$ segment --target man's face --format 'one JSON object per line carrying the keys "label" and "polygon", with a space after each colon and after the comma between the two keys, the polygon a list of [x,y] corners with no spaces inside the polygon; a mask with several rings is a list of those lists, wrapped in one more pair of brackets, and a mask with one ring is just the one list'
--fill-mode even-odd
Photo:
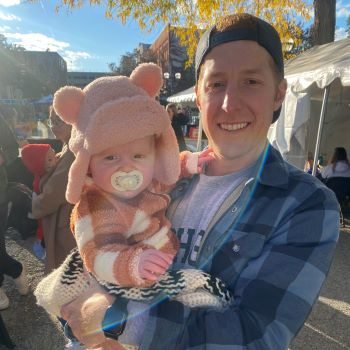
{"label": "man's face", "polygon": [[267,132],[271,124],[273,114],[282,104],[286,89],[286,81],[277,83],[272,67],[272,59],[266,50],[253,41],[234,41],[217,46],[209,52],[202,65],[200,78],[196,88],[197,105],[200,110],[204,129],[216,157],[228,161],[235,160],[235,169],[239,170],[249,165],[257,159],[266,145]]}

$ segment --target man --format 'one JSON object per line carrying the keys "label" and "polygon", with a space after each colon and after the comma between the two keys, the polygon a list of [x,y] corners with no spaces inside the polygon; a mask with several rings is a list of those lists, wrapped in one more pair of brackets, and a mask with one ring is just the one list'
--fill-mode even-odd
{"label": "man", "polygon": [[[174,268],[198,267],[223,280],[236,298],[232,306],[222,312],[203,308],[190,309],[175,301],[166,301],[150,308],[145,319],[140,325],[136,344],[126,338],[136,320],[127,320],[125,331],[117,340],[136,346],[140,349],[286,349],[305,322],[318,295],[330,266],[339,232],[338,208],[334,195],[317,180],[286,163],[278,152],[267,144],[267,134],[270,124],[277,119],[286,91],[286,82],[283,77],[283,58],[279,36],[271,25],[247,13],[224,17],[203,35],[198,46],[196,56],[196,95],[204,129],[215,157],[202,174],[186,184],[182,183],[174,192],[173,204],[168,214],[181,243],[181,248],[173,264]],[[103,342],[102,332],[86,334],[95,327],[99,328],[106,309],[112,298],[97,290],[86,294],[78,302],[63,307],[62,312],[79,338],[88,345],[96,345]],[[110,341],[103,345],[105,349],[114,347]],[[97,300],[101,308],[95,307]]]}
{"label": "man", "polygon": [[10,256],[6,253],[5,234],[7,226],[8,209],[7,186],[8,184],[6,167],[18,157],[18,144],[10,128],[0,113],[0,311],[9,307],[9,300],[5,292],[1,287],[5,274],[11,276],[14,280],[20,294],[25,296],[29,290],[26,274],[24,267],[21,263]]}

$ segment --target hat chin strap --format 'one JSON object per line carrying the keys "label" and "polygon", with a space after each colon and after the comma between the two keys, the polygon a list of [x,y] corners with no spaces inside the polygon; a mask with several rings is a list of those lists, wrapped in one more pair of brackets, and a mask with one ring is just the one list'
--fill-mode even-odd
{"label": "hat chin strap", "polygon": [[141,172],[137,170],[133,170],[129,172],[118,171],[112,174],[111,179],[111,184],[115,190],[122,192],[127,191],[134,191],[141,187],[141,186],[143,182],[143,176]]}

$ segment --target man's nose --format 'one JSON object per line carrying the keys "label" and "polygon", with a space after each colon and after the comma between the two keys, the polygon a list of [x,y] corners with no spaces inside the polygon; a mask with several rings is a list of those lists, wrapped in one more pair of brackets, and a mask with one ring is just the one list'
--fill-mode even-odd
{"label": "man's nose", "polygon": [[228,84],[226,87],[223,98],[222,107],[223,110],[227,113],[229,113],[233,111],[241,108],[242,104],[241,95],[238,87],[234,84]]}

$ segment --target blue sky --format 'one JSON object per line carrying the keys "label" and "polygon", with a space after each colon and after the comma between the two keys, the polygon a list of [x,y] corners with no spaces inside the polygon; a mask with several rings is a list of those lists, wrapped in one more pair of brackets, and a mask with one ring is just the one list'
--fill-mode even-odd
{"label": "blue sky", "polygon": [[[56,51],[66,60],[69,71],[108,71],[107,63],[114,62],[118,63],[121,55],[128,51],[132,51],[141,42],[152,43],[161,32],[163,25],[161,25],[150,33],[144,32],[139,29],[136,23],[130,22],[123,26],[119,21],[104,18],[104,11],[102,7],[85,5],[80,9],[69,12],[64,7],[58,14],[55,10],[55,5],[60,1],[42,0],[34,3],[22,2],[18,0],[0,0],[0,32],[6,36],[9,42],[20,44],[28,50],[36,50],[43,51],[49,48],[51,52]],[[346,36],[345,28],[347,15],[350,15],[350,0],[337,0],[336,38],[340,39]]]}

